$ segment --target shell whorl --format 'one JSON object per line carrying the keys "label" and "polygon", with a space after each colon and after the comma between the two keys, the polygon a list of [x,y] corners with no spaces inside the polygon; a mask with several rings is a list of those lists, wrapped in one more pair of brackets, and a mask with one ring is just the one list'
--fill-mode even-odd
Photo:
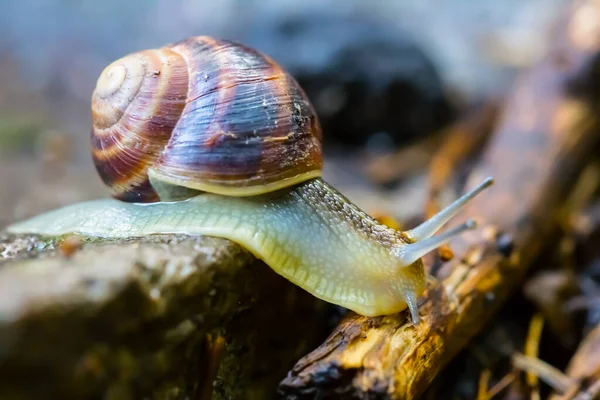
{"label": "shell whorl", "polygon": [[111,188],[113,196],[125,201],[148,202],[160,200],[149,182],[149,174],[155,179],[168,184],[206,191],[237,196],[260,194],[298,183],[321,175],[321,129],[314,109],[296,81],[267,56],[237,43],[205,37],[193,37],[164,48],[131,54],[112,63],[102,72],[92,97],[92,156],[101,178]]}

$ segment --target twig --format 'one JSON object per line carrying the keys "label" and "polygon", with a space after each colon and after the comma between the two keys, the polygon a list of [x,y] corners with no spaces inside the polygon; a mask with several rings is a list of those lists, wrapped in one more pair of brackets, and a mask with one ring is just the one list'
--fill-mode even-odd
{"label": "twig", "polygon": [[517,377],[517,375],[513,372],[511,372],[503,377],[500,381],[493,386],[488,392],[489,399],[493,398],[512,383]]}
{"label": "twig", "polygon": [[491,376],[491,372],[490,370],[486,368],[481,372],[479,381],[478,386],[478,391],[477,400],[489,400],[490,398],[488,392],[489,383]]}
{"label": "twig", "polygon": [[[531,320],[528,334],[525,345],[525,355],[532,358],[538,358],[540,340],[544,324],[543,314],[535,313]],[[529,372],[528,371],[526,379],[528,384],[532,391],[531,400],[539,400],[540,398],[538,383],[538,378],[536,374]]]}
{"label": "twig", "polygon": [[587,390],[585,390],[577,394],[574,398],[574,400],[593,400],[598,399],[600,392],[600,380],[596,380]]}
{"label": "twig", "polygon": [[560,370],[537,358],[526,356],[516,352],[512,357],[514,366],[522,370],[535,375],[544,381],[554,389],[562,393],[567,392],[576,383],[571,379],[563,374]]}

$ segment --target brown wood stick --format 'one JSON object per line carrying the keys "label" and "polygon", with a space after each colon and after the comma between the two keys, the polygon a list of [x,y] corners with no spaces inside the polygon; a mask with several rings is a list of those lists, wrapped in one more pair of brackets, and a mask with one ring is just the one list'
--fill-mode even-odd
{"label": "brown wood stick", "polygon": [[391,316],[368,318],[352,314],[345,318],[322,345],[299,361],[280,385],[280,392],[289,398],[324,398],[342,395],[364,398],[412,399],[426,389],[438,373],[479,331],[519,284],[535,258],[556,239],[556,216],[567,201],[570,191],[584,167],[594,156],[599,134],[598,100],[600,37],[600,0],[573,3],[561,22],[546,58],[521,76],[509,98],[503,117],[467,182],[468,189],[486,176],[494,176],[497,184],[466,208],[454,221],[476,218],[482,228],[453,241],[452,247],[457,256],[439,272],[444,284],[431,286],[420,301],[421,323],[415,327],[407,320],[406,313]]}
{"label": "brown wood stick", "polygon": [[483,103],[479,104],[468,110],[455,122],[448,127],[432,133],[427,138],[388,154],[365,155],[363,170],[369,180],[384,185],[421,171],[431,164],[431,172],[429,177],[432,191],[437,198],[438,193],[452,177],[453,173],[452,168],[466,160],[482,146],[491,133],[500,111],[500,101],[496,99],[487,99]]}
{"label": "brown wood stick", "polygon": [[512,358],[513,360],[513,365],[519,369],[538,377],[553,388],[562,392],[566,392],[572,387],[574,382],[562,373],[562,372],[551,365],[538,358],[524,355],[519,353],[515,353]]}

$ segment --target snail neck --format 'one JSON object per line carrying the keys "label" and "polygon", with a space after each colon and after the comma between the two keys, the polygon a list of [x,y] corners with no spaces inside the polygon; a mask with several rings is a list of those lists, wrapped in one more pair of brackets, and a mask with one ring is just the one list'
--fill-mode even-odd
{"label": "snail neck", "polygon": [[[373,218],[356,206],[333,187],[320,178],[313,178],[298,184],[264,194],[247,197],[247,202],[262,202],[275,204],[278,198],[292,197],[297,201],[302,203],[307,207],[313,208],[313,214],[320,217],[325,224],[331,221],[341,221],[350,229],[356,232],[366,240],[374,240],[382,245],[390,247],[399,243],[408,242],[405,236],[392,229],[380,224]],[[200,195],[214,196],[200,190],[175,185],[158,178],[155,174],[149,174],[151,184],[163,202],[176,202],[188,200]]]}
{"label": "snail neck", "polygon": [[[314,214],[322,219],[324,223],[330,223],[330,221],[341,221],[341,224],[350,231],[354,232],[360,237],[365,240],[371,240],[385,247],[390,247],[400,244],[407,244],[411,241],[400,232],[381,224],[376,220],[358,207],[342,194],[322,179],[314,179],[298,185],[290,190],[290,195],[312,208]],[[342,236],[345,230],[339,232]]]}

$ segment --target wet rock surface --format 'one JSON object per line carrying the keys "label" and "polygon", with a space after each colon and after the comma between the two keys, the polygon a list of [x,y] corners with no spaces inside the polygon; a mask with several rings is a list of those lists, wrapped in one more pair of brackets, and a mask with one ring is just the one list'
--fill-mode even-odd
{"label": "wet rock surface", "polygon": [[[322,326],[324,304],[290,284],[235,244],[221,239],[157,236],[121,242],[87,243],[70,253],[61,252],[60,244],[49,245],[34,238],[19,239],[4,237],[0,243],[4,260],[0,265],[0,398],[114,398],[123,399],[154,398],[209,398],[212,390],[216,398],[265,398],[271,395],[276,385],[297,358],[306,352]],[[14,250],[9,261],[7,248]],[[27,251],[33,247],[47,250]]]}

